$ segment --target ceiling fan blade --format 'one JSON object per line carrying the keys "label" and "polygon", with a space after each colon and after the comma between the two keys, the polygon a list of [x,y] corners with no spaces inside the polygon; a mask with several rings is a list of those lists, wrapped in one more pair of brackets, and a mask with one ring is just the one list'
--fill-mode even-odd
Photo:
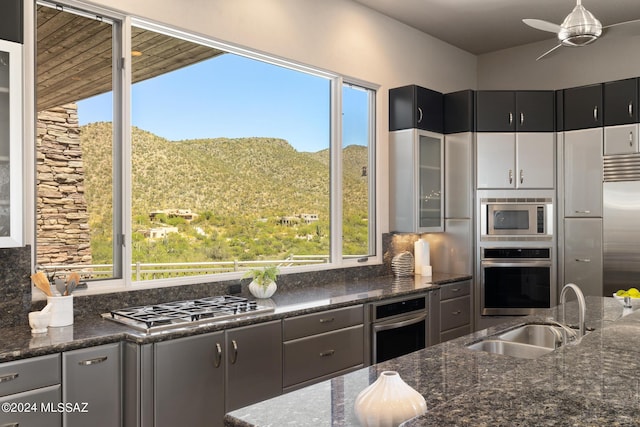
{"label": "ceiling fan blade", "polygon": [[533,28],[540,30],[554,33],[558,33],[561,29],[560,25],[552,23],[547,21],[536,19],[521,19],[525,24]]}
{"label": "ceiling fan blade", "polygon": [[558,44],[552,48],[541,55],[537,58],[536,57],[536,61],[537,61],[544,58],[549,55],[557,49],[563,46],[561,45],[563,44]]}
{"label": "ceiling fan blade", "polygon": [[640,35],[640,19],[634,20],[622,22],[606,26],[603,27],[603,35],[625,36],[636,35]]}

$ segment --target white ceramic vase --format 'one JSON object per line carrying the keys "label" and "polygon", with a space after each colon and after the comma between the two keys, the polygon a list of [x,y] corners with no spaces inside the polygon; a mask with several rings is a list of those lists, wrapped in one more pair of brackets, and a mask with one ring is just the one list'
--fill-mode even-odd
{"label": "white ceramic vase", "polygon": [[249,285],[249,290],[254,297],[260,299],[266,299],[271,297],[275,293],[277,286],[275,282],[271,281],[266,285],[261,285],[253,281]]}
{"label": "white ceramic vase", "polygon": [[376,381],[360,392],[356,399],[354,409],[359,422],[364,427],[395,427],[409,419],[425,413],[427,409],[426,402],[423,396],[403,381],[396,371],[383,371]]}

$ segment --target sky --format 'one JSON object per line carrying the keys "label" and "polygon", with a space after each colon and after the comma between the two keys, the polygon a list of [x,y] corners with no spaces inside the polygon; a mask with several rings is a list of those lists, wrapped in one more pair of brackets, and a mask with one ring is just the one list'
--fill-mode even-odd
{"label": "sky", "polygon": [[[132,125],[173,141],[204,138],[272,137],[285,139],[299,151],[314,152],[328,148],[330,132],[330,80],[232,54],[226,54],[132,85]],[[346,88],[343,92],[343,145],[367,145],[367,93],[361,90]],[[80,125],[99,121],[112,121],[112,95],[108,93],[77,102]]]}

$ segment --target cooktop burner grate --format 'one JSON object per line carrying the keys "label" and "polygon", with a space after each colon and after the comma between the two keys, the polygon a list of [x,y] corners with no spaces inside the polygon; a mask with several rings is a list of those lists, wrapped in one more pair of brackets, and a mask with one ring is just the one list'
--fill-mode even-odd
{"label": "cooktop burner grate", "polygon": [[116,310],[103,314],[103,317],[125,324],[139,330],[150,332],[187,326],[238,318],[243,316],[267,313],[274,311],[273,307],[264,306],[260,305],[255,301],[240,297],[224,295],[226,296],[207,297],[199,299],[179,301],[145,306],[130,307]]}

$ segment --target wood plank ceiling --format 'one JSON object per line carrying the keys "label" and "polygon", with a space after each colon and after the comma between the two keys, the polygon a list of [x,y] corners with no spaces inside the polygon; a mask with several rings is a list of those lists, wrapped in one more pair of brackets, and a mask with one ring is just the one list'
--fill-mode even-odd
{"label": "wood plank ceiling", "polygon": [[[37,107],[38,111],[73,102],[111,91],[113,86],[113,25],[109,22],[97,18],[70,13],[65,10],[39,5],[37,9],[37,45],[36,49],[37,99]],[[132,79],[134,83],[158,76],[225,53],[216,49],[162,34],[132,27]]]}

